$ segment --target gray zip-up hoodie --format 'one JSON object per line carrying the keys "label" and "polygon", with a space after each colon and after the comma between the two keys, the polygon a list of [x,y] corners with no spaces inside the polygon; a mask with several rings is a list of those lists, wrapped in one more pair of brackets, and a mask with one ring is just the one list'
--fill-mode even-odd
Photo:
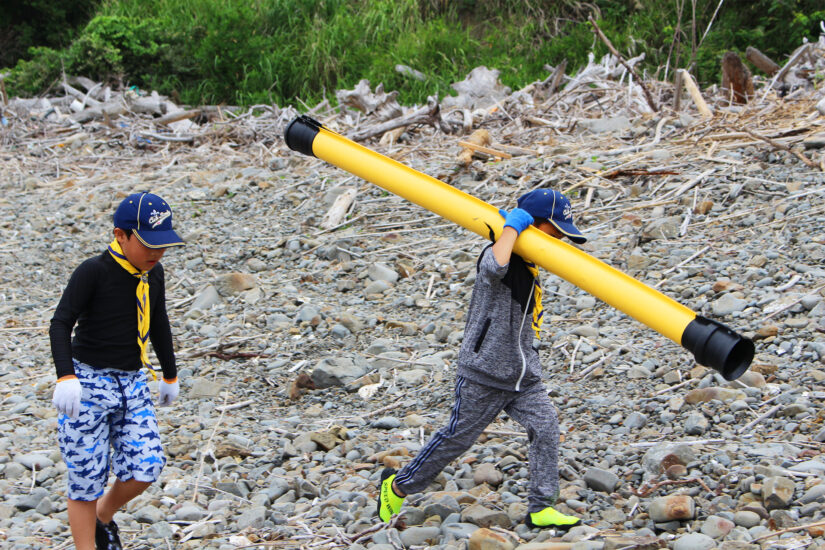
{"label": "gray zip-up hoodie", "polygon": [[534,279],[521,257],[513,253],[507,266],[499,266],[489,245],[482,252],[477,263],[477,275],[468,312],[463,341],[459,353],[457,374],[473,381],[500,389],[511,391],[519,391],[541,380],[541,365],[537,351],[533,347],[532,313],[534,305]]}

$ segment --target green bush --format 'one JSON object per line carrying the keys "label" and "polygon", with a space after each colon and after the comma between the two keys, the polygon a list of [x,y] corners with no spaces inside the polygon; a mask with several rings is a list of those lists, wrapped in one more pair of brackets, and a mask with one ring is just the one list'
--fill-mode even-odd
{"label": "green bush", "polygon": [[68,53],[70,69],[73,74],[80,74],[96,80],[111,81],[120,80],[125,77],[129,80],[140,83],[146,80],[146,75],[155,72],[160,66],[162,45],[167,40],[161,27],[155,19],[138,19],[119,16],[96,16],[86,27],[78,39],[73,42]]}
{"label": "green bush", "polygon": [[29,49],[27,60],[20,60],[12,70],[10,76],[6,81],[8,94],[14,96],[20,96],[24,97],[37,95],[51,89],[53,85],[59,78],[64,66],[65,56],[62,52],[46,47],[33,47]]}
{"label": "green bush", "polygon": [[[282,105],[295,103],[297,97],[311,104],[336,89],[351,87],[362,78],[400,92],[401,103],[422,103],[429,94],[451,94],[450,84],[462,79],[479,64],[500,70],[502,82],[515,89],[548,76],[544,66],[568,61],[568,73],[578,70],[592,51],[598,59],[608,50],[594,35],[586,17],[592,13],[618,50],[627,58],[644,52],[645,60],[640,69],[659,78],[670,77],[675,68],[689,68],[703,85],[719,81],[721,55],[728,50],[741,52],[751,44],[780,63],[805,38],[817,38],[818,24],[825,16],[820,0],[726,0],[715,15],[719,0],[562,0],[232,0],[106,0],[82,31],[63,49],[37,49],[15,67],[12,80],[16,93],[39,93],[55,80],[63,63],[67,72],[102,80],[118,80],[171,95],[188,104],[273,102]],[[428,76],[423,82],[396,73],[395,64],[407,64]],[[58,5],[52,0],[34,0],[33,4]],[[96,0],[85,0],[84,5],[96,4]]]}

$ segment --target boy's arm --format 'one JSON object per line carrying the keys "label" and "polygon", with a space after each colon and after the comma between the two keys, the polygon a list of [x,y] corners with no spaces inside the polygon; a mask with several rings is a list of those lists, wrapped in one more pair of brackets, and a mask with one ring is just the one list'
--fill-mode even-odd
{"label": "boy's arm", "polygon": [[516,208],[508,213],[502,210],[498,211],[505,219],[504,228],[501,235],[491,248],[497,262],[501,266],[506,266],[509,262],[515,242],[519,234],[533,223],[533,217],[523,209]]}
{"label": "boy's arm", "polygon": [[177,379],[177,373],[171,328],[166,308],[165,293],[165,281],[162,266],[158,265],[154,269],[160,269],[160,276],[159,280],[160,290],[156,302],[151,308],[150,339],[162,370],[164,380],[171,382]]}
{"label": "boy's arm", "polygon": [[72,331],[80,315],[85,309],[92,298],[97,279],[96,272],[89,262],[84,262],[73,273],[62,295],[50,324],[49,334],[52,354],[55,365],[58,380],[75,377],[75,373],[72,358],[71,339]]}
{"label": "boy's arm", "polygon": [[510,259],[515,242],[519,234],[513,227],[507,226],[504,229],[499,239],[492,245],[492,251],[497,263],[501,266],[505,266],[509,264]]}

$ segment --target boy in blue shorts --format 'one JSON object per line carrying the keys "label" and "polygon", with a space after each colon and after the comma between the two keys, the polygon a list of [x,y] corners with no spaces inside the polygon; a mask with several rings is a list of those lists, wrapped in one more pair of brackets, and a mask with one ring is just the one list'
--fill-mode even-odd
{"label": "boy in blue shorts", "polygon": [[[51,348],[58,378],[52,400],[58,411],[58,436],[61,452],[67,467],[69,523],[77,550],[121,550],[118,528],[112,518],[116,511],[141,493],[158,478],[165,462],[158,426],[143,366],[156,378],[149,363],[146,346],[150,339],[163,373],[159,386],[159,405],[170,405],[179,393],[171,330],[166,310],[164,273],[160,260],[167,248],[185,244],[172,227],[172,211],[164,199],[149,193],[135,193],[123,200],[114,214],[114,239],[105,252],[83,262],[73,273],[56,309],[50,325]],[[110,490],[104,494],[110,470],[118,477]]]}
{"label": "boy in blue shorts", "polygon": [[381,520],[387,522],[400,511],[405,495],[423,491],[447,464],[471,447],[483,430],[503,411],[525,427],[529,441],[528,460],[530,483],[525,523],[532,528],[567,529],[580,523],[579,518],[561,513],[553,507],[559,494],[558,456],[559,430],[556,411],[541,380],[541,363],[533,342],[542,322],[541,291],[537,267],[512,252],[518,235],[531,225],[554,238],[566,237],[579,244],[587,240],[573,224],[571,207],[567,197],[556,191],[538,188],[518,198],[518,207],[509,212],[499,211],[506,221],[499,239],[482,251],[477,262],[477,275],[468,312],[463,341],[459,353],[456,377],[455,400],[448,424],[436,432],[411,462],[398,472],[388,467],[382,472],[378,500],[378,514]]}

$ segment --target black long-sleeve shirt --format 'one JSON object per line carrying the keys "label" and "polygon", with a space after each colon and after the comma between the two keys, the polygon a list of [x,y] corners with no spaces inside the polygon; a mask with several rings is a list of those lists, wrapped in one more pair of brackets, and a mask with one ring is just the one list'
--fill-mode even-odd
{"label": "black long-sleeve shirt", "polygon": [[[138,341],[136,290],[139,280],[120,266],[107,251],[102,254],[84,261],[73,273],[51,320],[49,332],[52,352],[58,378],[74,374],[72,357],[95,368],[112,368],[128,371],[141,369],[140,352]],[[149,271],[150,325],[150,338],[165,379],[174,379],[177,375],[171,330],[165,303],[165,284],[163,266],[158,263]]]}

